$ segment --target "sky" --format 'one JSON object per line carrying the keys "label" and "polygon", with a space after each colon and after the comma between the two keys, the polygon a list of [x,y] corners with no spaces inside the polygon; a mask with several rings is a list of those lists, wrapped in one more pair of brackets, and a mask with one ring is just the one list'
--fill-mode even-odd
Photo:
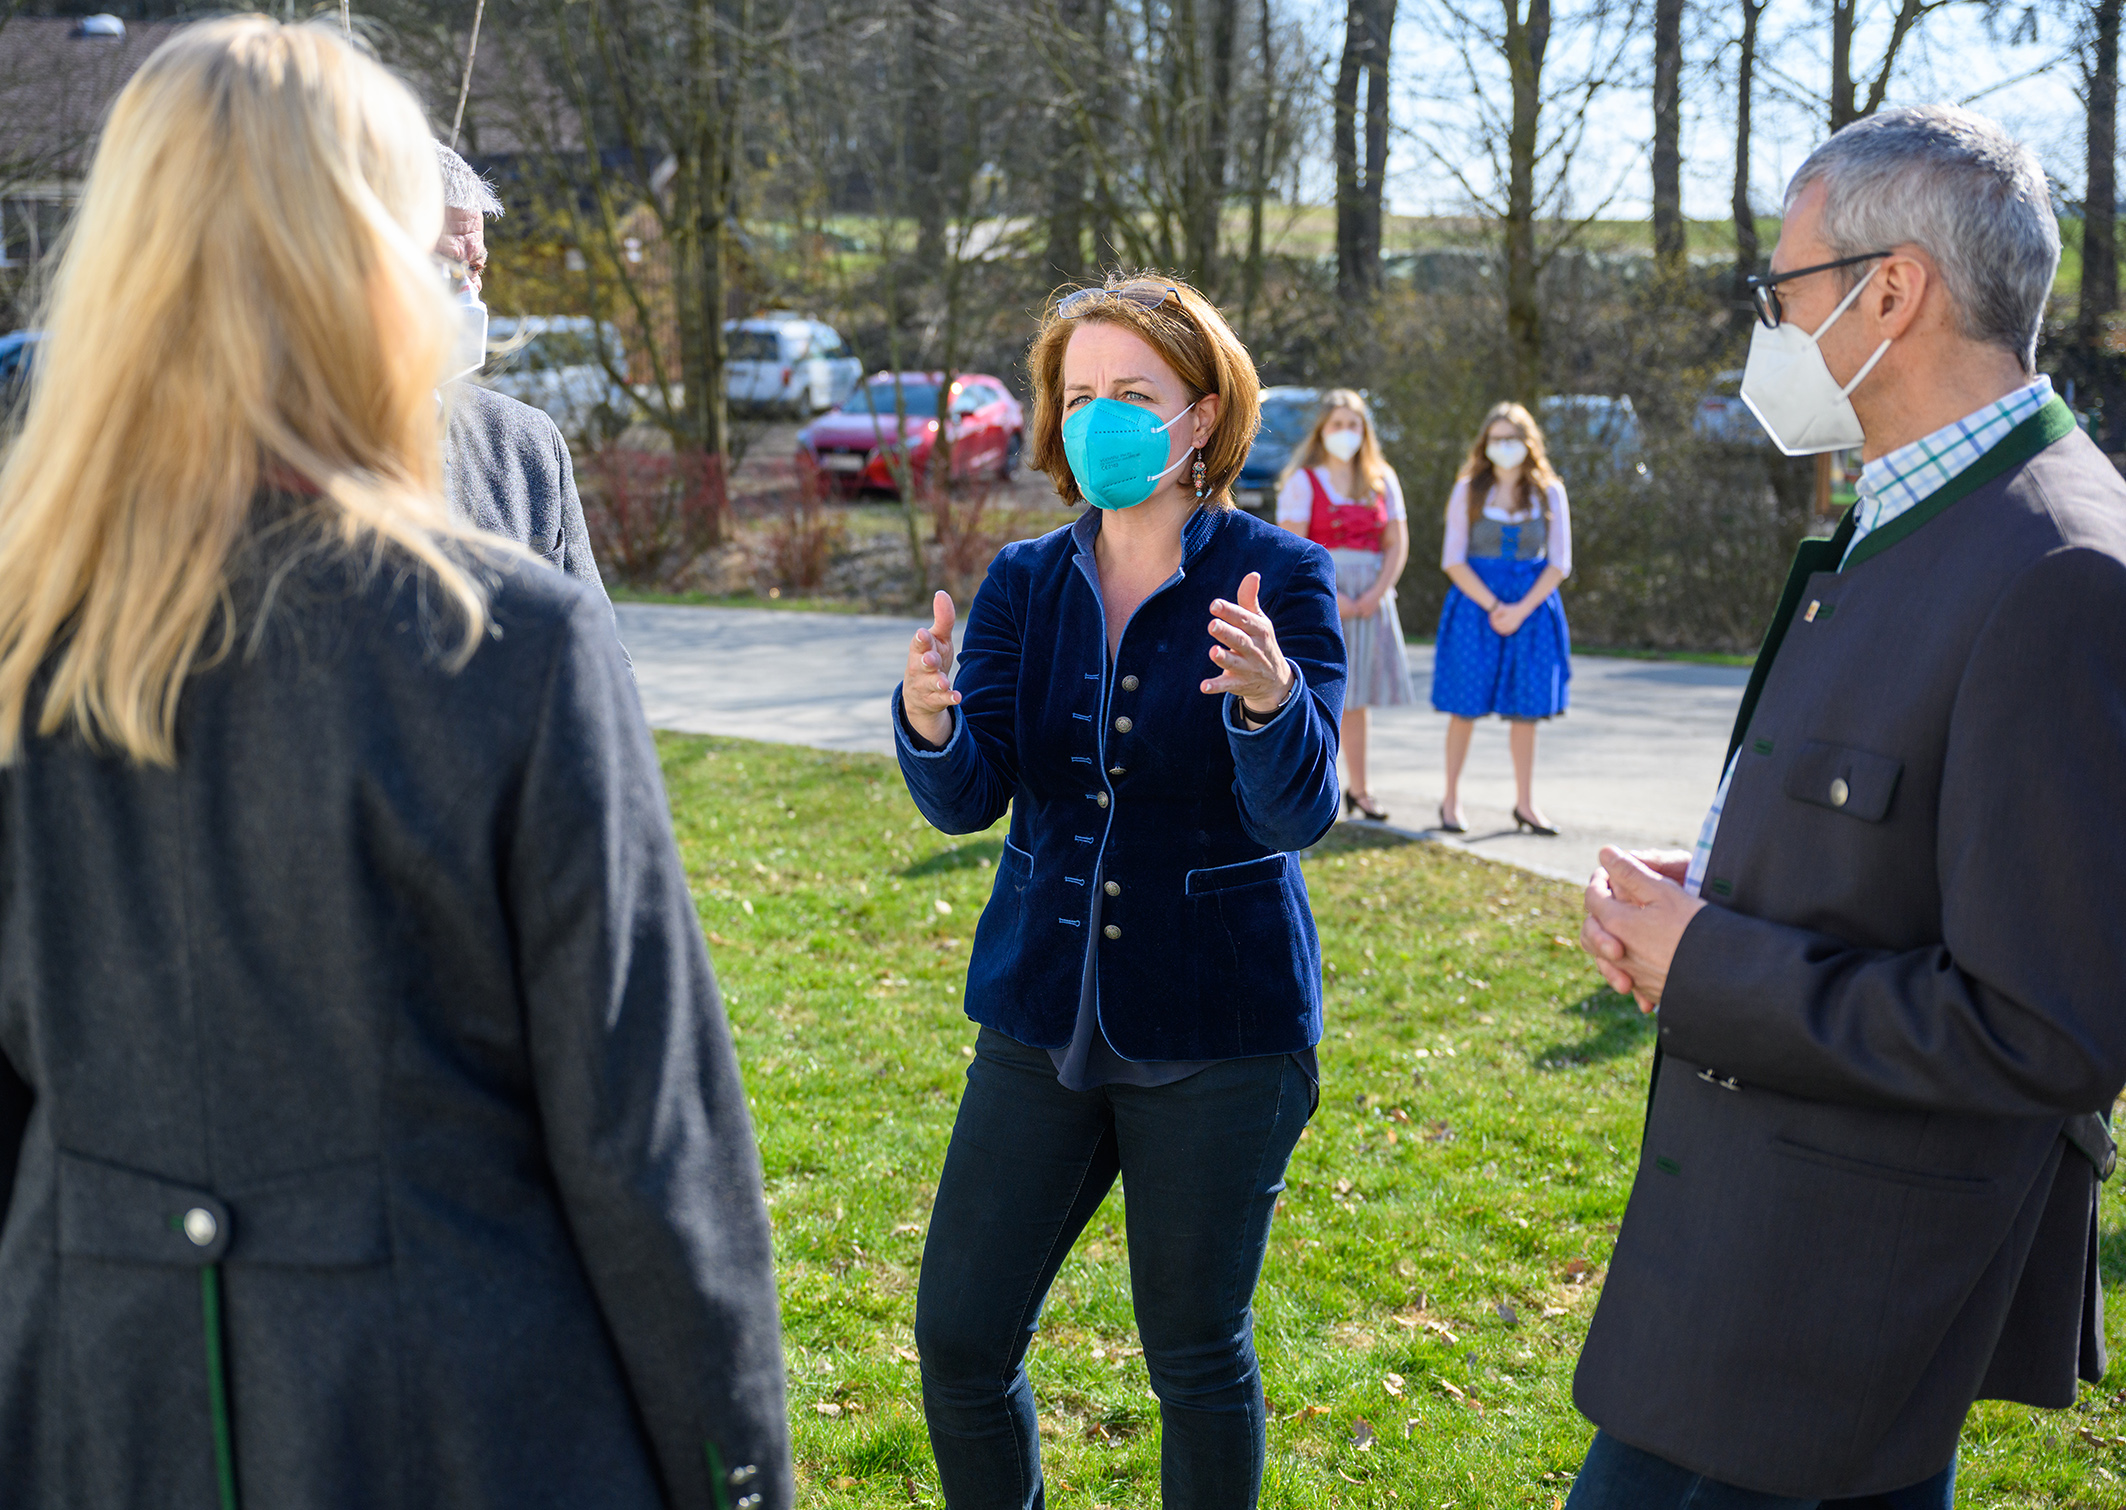
{"label": "sky", "polygon": [[[2056,9],[2038,17],[2033,33],[2020,5],[1999,10],[1989,31],[1986,5],[1960,2],[1928,17],[1900,53],[1886,103],[1955,102],[1989,115],[2034,147],[2062,193],[2076,198],[2083,180],[2080,78],[2071,25]],[[1398,214],[1456,214],[1494,187],[1467,75],[1440,0],[1401,0],[1393,42],[1394,120],[1387,199]],[[1545,75],[1553,81],[1598,73],[1584,141],[1571,171],[1571,211],[1585,215],[1609,199],[1603,218],[1642,219],[1651,213],[1648,145],[1653,131],[1645,12],[1617,60],[1614,37],[1602,42],[1586,27],[1562,28]],[[1771,0],[1760,22],[1760,75],[1753,106],[1752,197],[1759,215],[1776,215],[1785,180],[1827,132],[1820,94],[1828,89],[1828,22],[1825,6],[1812,0]],[[1740,8],[1731,4],[1688,11],[1683,139],[1685,214],[1691,218],[1727,219],[1732,191],[1735,45]],[[1893,0],[1864,0],[1854,70],[1865,80],[1877,70]],[[1341,5],[1324,4],[1322,37],[1332,48],[1341,46]],[[1492,23],[1505,0],[1467,0],[1470,14]],[[1587,14],[1590,0],[1555,0],[1561,18]],[[1503,73],[1495,70],[1485,95],[1504,104]]]}

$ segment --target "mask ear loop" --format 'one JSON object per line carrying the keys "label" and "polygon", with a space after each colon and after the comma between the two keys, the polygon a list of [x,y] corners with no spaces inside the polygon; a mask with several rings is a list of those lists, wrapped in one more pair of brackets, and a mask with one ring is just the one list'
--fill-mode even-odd
{"label": "mask ear loop", "polygon": [[[1810,338],[1811,343],[1820,347],[1821,338],[1853,304],[1880,268],[1879,262],[1839,303],[1832,313]],[[1859,370],[1850,382],[1841,388],[1841,398],[1848,398],[1872,371],[1892,344],[1891,340],[1885,339]]]}
{"label": "mask ear loop", "polygon": [[[1188,462],[1189,456],[1186,455],[1158,473],[1149,475],[1145,480],[1152,483],[1160,482]],[[1200,403],[1200,399],[1193,402],[1171,420],[1158,428],[1159,433],[1166,433]],[[1202,496],[1200,491],[1197,496]],[[1198,464],[1200,469],[1200,458]]]}

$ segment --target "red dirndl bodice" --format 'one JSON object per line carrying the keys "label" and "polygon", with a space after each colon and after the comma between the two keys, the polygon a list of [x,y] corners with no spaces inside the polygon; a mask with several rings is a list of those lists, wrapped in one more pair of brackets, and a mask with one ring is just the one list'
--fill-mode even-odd
{"label": "red dirndl bodice", "polygon": [[1312,492],[1312,504],[1308,533],[1309,539],[1327,548],[1381,552],[1385,526],[1388,521],[1387,496],[1384,489],[1369,501],[1362,503],[1339,503],[1333,500],[1314,468],[1305,470]]}

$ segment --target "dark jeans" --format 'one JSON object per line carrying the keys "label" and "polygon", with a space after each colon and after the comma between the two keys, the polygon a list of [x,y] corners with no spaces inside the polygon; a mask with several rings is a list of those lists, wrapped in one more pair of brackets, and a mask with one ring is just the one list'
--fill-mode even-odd
{"label": "dark jeans", "polygon": [[1788,1497],[1739,1488],[1707,1479],[1598,1431],[1575,1483],[1565,1510],[1950,1510],[1954,1496],[1954,1460],[1938,1474],[1918,1484],[1882,1494],[1827,1500]]}
{"label": "dark jeans", "polygon": [[1035,1403],[1022,1362],[1058,1268],[1118,1175],[1124,1179],[1133,1300],[1147,1368],[1162,1409],[1162,1503],[1170,1510],[1236,1510],[1257,1503],[1264,1458],[1263,1394],[1252,1339],[1251,1304],[1288,1158],[1313,1109],[1315,1086],[1290,1056],[1230,1060],[1163,1087],[1109,1085],[1078,1093],[1062,1088],[1050,1055],[985,1029],[980,1035],[934,1204],[921,1270],[915,1326],[929,1431],[948,1510],[1031,1510],[1044,1504]]}

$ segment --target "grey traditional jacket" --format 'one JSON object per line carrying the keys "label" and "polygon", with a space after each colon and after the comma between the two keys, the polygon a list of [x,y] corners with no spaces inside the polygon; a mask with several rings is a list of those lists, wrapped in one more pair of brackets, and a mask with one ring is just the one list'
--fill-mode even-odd
{"label": "grey traditional jacket", "polygon": [[261,647],[196,674],[184,690],[174,769],[143,768],[64,738],[32,738],[0,781],[0,1162],[14,1177],[0,1234],[0,1502],[16,1507],[507,1510],[790,1504],[791,1488],[769,1233],[743,1087],[670,826],[655,753],[600,601],[562,575],[511,561],[494,566],[493,634],[455,675],[441,667],[417,576],[391,567],[364,578],[316,557],[282,582]]}
{"label": "grey traditional jacket", "polygon": [[2110,1109],[2126,1071],[2126,503],[2126,484],[2055,401],[1950,487],[1862,542],[1840,571],[1836,542],[1805,546],[1737,728],[1738,761],[1707,872],[1706,906],[1684,932],[1660,1008],[1658,1072],[1635,1187],[1574,1384],[1579,1407],[1613,1436],[1713,1478],[1790,1497],[1856,1497],[1919,1482],[1947,1464],[1975,1397],[2063,1407],[2103,1370],[2094,1164],[2061,1138],[2070,1116]]}
{"label": "grey traditional jacket", "polygon": [[467,380],[445,388],[448,417],[444,450],[445,495],[455,515],[477,527],[513,540],[592,590],[602,602],[609,600],[591,546],[567,443],[547,413]]}

